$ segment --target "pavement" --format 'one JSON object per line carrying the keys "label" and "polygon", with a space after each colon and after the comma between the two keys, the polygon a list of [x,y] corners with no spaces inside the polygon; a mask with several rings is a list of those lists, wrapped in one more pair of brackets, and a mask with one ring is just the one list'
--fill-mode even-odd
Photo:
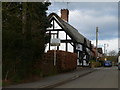
{"label": "pavement", "polygon": [[88,74],[93,72],[97,70],[92,68],[88,68],[84,67],[84,68],[79,67],[75,70],[70,72],[59,74],[54,76],[50,76],[43,79],[39,81],[28,83],[20,84],[16,85],[12,85],[5,87],[2,88],[53,88],[64,83],[71,81],[83,76],[88,75]]}

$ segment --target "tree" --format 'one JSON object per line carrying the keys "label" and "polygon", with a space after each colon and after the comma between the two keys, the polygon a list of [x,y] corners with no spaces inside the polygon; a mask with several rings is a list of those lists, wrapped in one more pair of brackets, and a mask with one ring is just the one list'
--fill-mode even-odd
{"label": "tree", "polygon": [[108,53],[110,57],[111,56],[116,56],[117,54],[118,53],[114,50],[113,50]]}
{"label": "tree", "polygon": [[2,26],[3,44],[2,42],[3,50],[3,79],[12,78],[20,77],[18,78],[20,79],[24,78],[33,73],[32,71],[34,63],[39,59],[40,59],[43,53],[44,53],[45,45],[45,32],[46,28],[50,26],[50,25],[47,19],[46,12],[50,3],[46,2],[47,3],[38,2],[40,3],[36,2],[32,3],[33,2],[4,2],[2,5],[2,15],[3,17],[2,22]]}

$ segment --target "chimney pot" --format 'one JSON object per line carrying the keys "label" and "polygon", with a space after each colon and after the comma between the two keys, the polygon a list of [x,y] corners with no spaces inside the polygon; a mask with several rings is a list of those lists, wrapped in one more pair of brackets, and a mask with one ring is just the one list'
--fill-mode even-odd
{"label": "chimney pot", "polygon": [[61,18],[66,21],[68,22],[69,12],[69,10],[67,9],[61,9]]}

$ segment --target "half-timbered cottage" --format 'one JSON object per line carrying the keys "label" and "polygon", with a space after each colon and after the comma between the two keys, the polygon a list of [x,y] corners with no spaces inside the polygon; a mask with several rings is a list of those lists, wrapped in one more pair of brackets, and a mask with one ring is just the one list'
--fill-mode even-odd
{"label": "half-timbered cottage", "polygon": [[[68,9],[62,9],[61,12],[61,17],[60,17],[55,13],[51,13],[48,17],[50,24],[51,22],[52,27],[47,29],[46,32],[46,34],[50,36],[51,40],[53,38],[59,38],[61,42],[59,47],[58,45],[57,47],[56,45],[56,50],[63,50],[69,52],[77,53],[78,55],[78,65],[81,64],[83,65],[83,62],[89,63],[88,62],[90,58],[90,54],[92,49],[91,42],[90,40],[89,40],[81,34],[79,33],[77,29],[76,29],[71,25],[68,23],[69,11]],[[47,52],[49,50],[53,50],[55,47],[55,46],[51,46],[50,43],[50,39],[48,44],[47,42],[46,49],[45,51]]]}

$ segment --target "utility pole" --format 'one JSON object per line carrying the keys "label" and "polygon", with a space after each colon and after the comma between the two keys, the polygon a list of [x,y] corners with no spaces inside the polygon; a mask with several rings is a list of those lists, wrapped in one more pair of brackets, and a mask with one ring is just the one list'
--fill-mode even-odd
{"label": "utility pole", "polygon": [[105,57],[106,48],[106,44],[104,44],[104,55]]}
{"label": "utility pole", "polygon": [[98,53],[98,49],[97,51],[98,45],[98,27],[96,27],[96,60],[97,62]]}

